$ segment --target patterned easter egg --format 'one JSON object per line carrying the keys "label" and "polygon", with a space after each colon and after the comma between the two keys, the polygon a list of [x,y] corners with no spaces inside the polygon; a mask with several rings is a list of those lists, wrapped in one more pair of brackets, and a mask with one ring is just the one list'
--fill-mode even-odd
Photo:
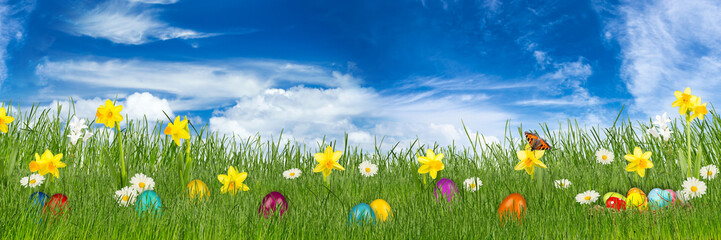
{"label": "patterned easter egg", "polygon": [[197,179],[192,181],[187,185],[187,189],[186,194],[188,195],[191,200],[195,200],[202,201],[210,196],[210,192],[208,187],[207,186],[203,181]]}
{"label": "patterned easter egg", "polygon": [[651,210],[657,210],[662,208],[670,204],[671,202],[671,196],[669,192],[661,189],[659,188],[654,188],[649,192],[648,196],[648,200],[649,206]]}
{"label": "patterned easter egg", "polygon": [[135,207],[141,217],[145,215],[143,214],[147,212],[157,214],[155,215],[159,216],[163,215],[162,202],[160,198],[157,193],[151,190],[146,190],[141,193],[137,198],[136,202]]}
{"label": "patterned easter egg", "polygon": [[606,202],[606,207],[611,209],[620,210],[625,210],[626,208],[626,201],[616,197],[610,197]]}
{"label": "patterned easter egg", "polygon": [[640,193],[636,192],[635,193],[631,193],[627,198],[627,202],[626,203],[627,209],[631,209],[646,210],[648,209],[647,199],[646,196],[640,194]]}
{"label": "patterned easter egg", "polygon": [[288,202],[282,194],[278,192],[271,192],[265,196],[261,201],[260,206],[258,210],[259,214],[266,218],[268,218],[276,214],[281,217],[286,211],[288,207]]}
{"label": "patterned easter egg", "polygon": [[349,214],[348,219],[348,224],[357,224],[362,226],[365,223],[370,223],[375,224],[376,217],[370,205],[364,203],[360,203],[352,208]]}
{"label": "patterned easter egg", "polygon": [[526,206],[526,202],[525,198],[521,195],[517,193],[512,193],[505,198],[501,203],[498,210],[498,215],[502,225],[505,218],[509,218],[512,220],[517,220],[521,221],[523,216],[525,215]]}
{"label": "patterned easter egg", "polygon": [[676,202],[677,198],[677,195],[675,191],[670,189],[666,189],[665,191],[669,192],[669,193],[671,197],[671,203],[672,203]]}
{"label": "patterned easter egg", "polygon": [[384,200],[382,199],[377,199],[373,201],[370,205],[373,210],[376,217],[380,222],[385,222],[389,216],[393,216],[390,205]]}
{"label": "patterned easter egg", "polygon": [[452,180],[446,178],[442,178],[437,182],[436,187],[434,190],[434,195],[437,202],[439,199],[439,194],[443,198],[450,202],[454,199],[453,198],[458,192],[456,185]]}
{"label": "patterned easter egg", "polygon": [[607,192],[603,197],[603,202],[607,202],[610,197],[615,197],[621,199],[625,199],[625,196],[619,193],[613,192]]}
{"label": "patterned easter egg", "polygon": [[627,199],[632,193],[639,193],[639,194],[644,196],[645,197],[646,195],[641,189],[637,188],[632,188],[628,191],[627,195]]}

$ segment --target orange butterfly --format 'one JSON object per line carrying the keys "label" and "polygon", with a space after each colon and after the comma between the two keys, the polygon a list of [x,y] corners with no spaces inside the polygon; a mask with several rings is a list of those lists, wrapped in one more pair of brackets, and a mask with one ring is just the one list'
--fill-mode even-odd
{"label": "orange butterfly", "polygon": [[547,141],[539,137],[537,134],[529,132],[525,132],[525,135],[532,150],[549,150],[553,148],[547,142]]}

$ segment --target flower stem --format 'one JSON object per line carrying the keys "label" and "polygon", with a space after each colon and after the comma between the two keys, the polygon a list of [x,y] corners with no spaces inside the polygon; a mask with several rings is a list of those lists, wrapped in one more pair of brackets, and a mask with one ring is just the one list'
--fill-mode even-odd
{"label": "flower stem", "polygon": [[687,115],[686,119],[687,119],[686,131],[687,141],[687,156],[688,170],[687,177],[691,177],[691,150],[691,146],[690,127],[691,121],[688,121],[689,117],[687,112],[686,116]]}
{"label": "flower stem", "polygon": [[190,170],[191,166],[190,147],[190,139],[187,139],[186,142],[186,160],[184,172],[185,181],[190,181],[191,177],[190,175],[191,169]]}
{"label": "flower stem", "polygon": [[116,124],[116,133],[118,136],[118,145],[120,154],[121,172],[121,182],[120,186],[123,186],[127,181],[127,175],[125,163],[124,158],[123,142],[122,138],[122,134],[120,130],[119,124]]}
{"label": "flower stem", "polygon": [[423,174],[423,182],[425,186],[426,184],[426,176],[427,175]]}

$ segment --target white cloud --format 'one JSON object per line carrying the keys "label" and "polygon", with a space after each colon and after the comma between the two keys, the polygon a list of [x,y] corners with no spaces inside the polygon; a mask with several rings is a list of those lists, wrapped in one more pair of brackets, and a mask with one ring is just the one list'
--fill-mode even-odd
{"label": "white cloud", "polygon": [[8,52],[8,48],[12,46],[13,42],[17,45],[21,44],[24,38],[24,28],[25,22],[30,13],[35,9],[35,1],[23,0],[25,1],[20,1],[12,5],[8,4],[4,1],[0,2],[0,90],[5,80],[8,76],[8,70],[6,64],[7,59],[10,58]]}
{"label": "white cloud", "polygon": [[[141,93],[136,92],[123,99],[118,99],[116,105],[123,105],[123,110],[120,112],[129,119],[138,120],[142,120],[145,115],[150,123],[153,123],[157,120],[164,121],[168,121],[162,111],[165,111],[170,117],[174,117],[173,111],[170,107],[167,100],[156,97],[149,93],[145,92]],[[93,120],[98,107],[104,104],[106,99],[96,97],[87,99],[81,98],[73,98],[73,104],[70,104],[69,100],[54,100],[49,104],[41,107],[41,109],[50,109],[52,113],[57,113],[58,107],[61,109],[60,116],[64,118],[68,117],[68,111],[78,117]]]}
{"label": "white cloud", "polygon": [[603,102],[600,98],[591,95],[587,88],[584,87],[586,81],[593,73],[590,65],[584,62],[584,58],[580,58],[574,62],[553,63],[556,71],[542,75],[537,81],[545,82],[544,91],[553,96],[562,96],[558,98],[534,99],[529,99],[517,101],[516,104],[521,105],[537,106],[544,105],[557,105],[580,106],[590,106],[597,105]]}
{"label": "white cloud", "polygon": [[717,93],[721,86],[721,24],[721,2],[712,0],[684,1],[662,0],[664,1],[629,1],[619,8],[622,15],[618,20],[608,21],[606,29],[615,33],[610,35],[616,37],[621,47],[622,67],[622,77],[626,83],[626,87],[635,100],[633,110],[640,111],[649,116],[661,112],[678,112],[669,106],[674,99],[673,92],[690,86],[694,94],[698,95],[705,101],[717,101],[721,100]]}
{"label": "white cloud", "polygon": [[214,34],[200,33],[192,30],[174,27],[161,20],[159,16],[159,10],[147,4],[138,4],[138,2],[147,3],[171,4],[177,1],[162,0],[150,1],[146,0],[140,1],[112,0],[107,2],[99,4],[94,9],[80,9],[81,12],[79,17],[72,19],[68,25],[61,29],[71,34],[89,36],[95,38],[102,38],[107,39],[115,43],[137,45],[157,40],[202,38],[216,35]]}

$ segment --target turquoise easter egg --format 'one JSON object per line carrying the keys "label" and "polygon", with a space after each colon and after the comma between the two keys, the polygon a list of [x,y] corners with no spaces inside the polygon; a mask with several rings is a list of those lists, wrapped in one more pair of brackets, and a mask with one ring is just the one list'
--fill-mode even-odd
{"label": "turquoise easter egg", "polygon": [[662,208],[670,204],[671,200],[671,198],[670,193],[664,190],[657,188],[655,188],[650,191],[648,195],[648,199],[649,207],[653,210],[657,210]]}
{"label": "turquoise easter egg", "polygon": [[162,202],[160,198],[157,193],[151,190],[146,190],[141,193],[137,198],[136,202],[135,207],[139,214],[139,215],[143,216],[145,212],[155,213],[159,216],[161,216],[163,212],[162,206]]}
{"label": "turquoise easter egg", "polygon": [[369,222],[375,225],[375,220],[376,218],[371,206],[365,203],[360,203],[352,208],[349,214],[348,219],[348,224],[355,224],[362,225]]}

